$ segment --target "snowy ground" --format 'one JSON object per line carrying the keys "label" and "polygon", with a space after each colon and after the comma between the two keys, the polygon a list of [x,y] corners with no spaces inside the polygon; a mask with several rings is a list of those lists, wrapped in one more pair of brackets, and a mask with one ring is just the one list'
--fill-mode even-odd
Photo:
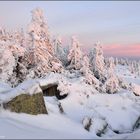
{"label": "snowy ground", "polygon": [[117,73],[119,77],[121,77],[127,81],[128,83],[133,82],[131,83],[139,84],[140,86],[140,77],[139,77],[134,74],[133,74],[129,71],[129,67],[127,66],[118,65],[116,68],[116,73]]}
{"label": "snowy ground", "polygon": [[[133,127],[136,121],[140,115],[140,96],[135,96],[132,92],[122,89],[116,94],[103,94],[99,93],[94,89],[90,86],[82,83],[81,80],[72,79],[68,81],[69,83],[68,89],[70,93],[67,98],[59,101],[54,97],[44,97],[45,102],[49,115],[30,115],[22,113],[18,114],[16,113],[12,113],[9,111],[0,110],[0,138],[4,139],[5,138],[25,138],[33,138],[31,139],[38,138],[52,138],[59,139],[57,138],[66,139],[82,139],[113,138],[117,139],[122,138],[122,139],[126,138],[140,138],[140,130],[133,131]],[[128,82],[133,82],[140,85],[140,77],[136,77],[130,73],[126,66],[117,66],[116,73]],[[92,119],[92,125],[90,131],[85,130],[82,122],[85,117],[88,117]],[[99,137],[95,134],[103,127],[106,122],[108,124],[106,129],[104,133]],[[60,113],[58,106],[60,102],[63,108],[64,113]]]}

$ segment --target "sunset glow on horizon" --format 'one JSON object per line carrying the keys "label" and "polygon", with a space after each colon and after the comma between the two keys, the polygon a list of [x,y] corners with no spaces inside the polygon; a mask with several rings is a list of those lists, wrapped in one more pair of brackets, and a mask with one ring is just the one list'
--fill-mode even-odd
{"label": "sunset glow on horizon", "polygon": [[140,44],[132,44],[130,45],[126,44],[128,45],[113,44],[111,45],[109,45],[103,46],[104,54],[108,56],[113,56],[120,57],[124,56],[122,57],[140,57]]}
{"label": "sunset glow on horizon", "polygon": [[31,19],[31,10],[37,7],[39,7],[43,9],[49,27],[49,31],[51,36],[55,36],[60,35],[62,38],[63,45],[70,45],[70,40],[72,35],[76,35],[81,43],[83,49],[93,48],[92,47],[98,40],[103,44],[104,54],[110,56],[117,56],[122,57],[120,56],[133,57],[139,57],[140,51],[140,1],[81,1],[0,1],[0,27],[4,27],[12,29],[21,28],[27,29],[26,28]]}

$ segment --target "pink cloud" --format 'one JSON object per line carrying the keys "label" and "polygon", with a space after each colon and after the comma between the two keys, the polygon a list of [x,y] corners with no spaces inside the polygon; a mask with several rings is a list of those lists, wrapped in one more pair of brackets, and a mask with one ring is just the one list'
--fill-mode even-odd
{"label": "pink cloud", "polygon": [[140,44],[123,45],[115,44],[113,45],[106,45],[102,48],[104,49],[104,54],[108,55],[117,56],[129,56],[132,57],[130,56],[139,57],[140,55]]}

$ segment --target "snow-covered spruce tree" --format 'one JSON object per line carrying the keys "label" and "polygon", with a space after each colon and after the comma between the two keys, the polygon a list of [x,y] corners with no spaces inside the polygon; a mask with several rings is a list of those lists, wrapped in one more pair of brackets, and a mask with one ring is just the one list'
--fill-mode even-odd
{"label": "snow-covered spruce tree", "polygon": [[7,44],[7,46],[12,53],[12,54],[14,57],[15,61],[15,65],[13,69],[13,73],[9,78],[8,80],[12,86],[16,86],[20,83],[24,81],[26,77],[26,73],[27,69],[23,64],[23,63],[22,59],[24,58],[25,48],[25,39],[24,32],[21,28],[21,30],[16,30],[15,32],[11,32],[9,33],[9,37],[6,44]]}
{"label": "snow-covered spruce tree", "polygon": [[0,43],[0,81],[4,82],[9,83],[9,77],[10,79],[13,73],[13,71],[15,64],[15,59],[12,53],[8,47],[7,47],[5,43],[1,42]]}
{"label": "snow-covered spruce tree", "polygon": [[9,37],[8,38],[8,34],[6,30],[5,29],[5,28],[0,27],[0,41],[7,41]]}
{"label": "snow-covered spruce tree", "polygon": [[137,60],[133,60],[129,59],[128,61],[127,59],[127,63],[129,71],[133,74],[140,75],[140,61]]}
{"label": "snow-covered spruce tree", "polygon": [[138,61],[138,70],[137,68],[138,72],[137,70],[138,76],[140,76],[140,61]]}
{"label": "snow-covered spruce tree", "polygon": [[138,68],[138,64],[136,60],[133,60],[134,73],[137,74]]}
{"label": "snow-covered spruce tree", "polygon": [[91,84],[95,85],[96,89],[99,89],[99,80],[95,77],[93,73],[90,69],[89,58],[85,55],[84,54],[82,61],[82,65],[81,63],[82,66],[80,70],[80,71],[85,78],[87,83],[91,85],[93,85]]}
{"label": "snow-covered spruce tree", "polygon": [[[12,85],[13,86],[17,85],[21,79],[23,79],[24,75],[23,77],[22,72],[20,69],[21,69],[19,63],[21,62],[17,61],[20,59],[18,58],[24,55],[25,48],[21,47],[22,45],[20,41],[21,38],[24,38],[21,36],[23,35],[18,32],[19,31],[13,32],[8,32],[5,30],[1,31],[0,35],[0,39],[1,47],[7,51],[7,55],[9,54],[9,56],[5,57],[7,56],[3,56],[2,60],[3,62],[2,67],[6,67],[6,68],[2,68],[6,70],[6,73],[3,69],[2,76],[3,80],[8,83]],[[6,53],[5,51],[1,49],[1,52],[5,53],[3,54],[5,55]],[[7,73],[10,76],[6,76]],[[10,65],[9,63],[11,63],[11,67]],[[7,70],[5,69],[7,68]],[[6,78],[3,78],[4,77]]]}
{"label": "snow-covered spruce tree", "polygon": [[81,63],[83,54],[80,47],[80,44],[76,38],[76,37],[73,36],[72,39],[72,45],[71,43],[72,46],[69,52],[68,57],[69,64],[68,69],[71,69],[80,70],[81,66]]}
{"label": "snow-covered spruce tree", "polygon": [[18,30],[14,32],[9,33],[12,34],[10,36],[11,38],[9,39],[11,39],[8,44],[8,46],[12,52],[15,57],[22,56],[24,55],[25,49],[25,37],[23,29],[19,30]]}
{"label": "snow-covered spruce tree", "polygon": [[13,40],[14,44],[16,44],[22,47],[25,47],[25,34],[23,29],[22,28],[19,30],[17,29],[13,34]]}
{"label": "snow-covered spruce tree", "polygon": [[105,77],[105,66],[103,52],[101,44],[98,42],[96,43],[95,43],[94,47],[92,49],[89,54],[90,61],[91,67],[92,65],[91,69],[93,72],[96,78],[103,82],[104,82],[106,78]]}
{"label": "snow-covered spruce tree", "polygon": [[126,58],[126,63],[127,67],[129,64],[129,60],[130,59]]}
{"label": "snow-covered spruce tree", "polygon": [[[106,71],[107,71],[109,64],[109,58],[111,57],[105,57],[104,59],[105,67]],[[115,65],[115,62],[114,63]]]}
{"label": "snow-covered spruce tree", "polygon": [[106,92],[110,94],[115,93],[119,90],[119,82],[118,78],[115,74],[114,69],[115,68],[114,59],[111,57],[110,56],[109,61],[108,65],[109,63],[108,68],[108,74],[107,79],[105,83]]}
{"label": "snow-covered spruce tree", "polygon": [[117,56],[114,60],[115,65],[118,65],[118,59]]}
{"label": "snow-covered spruce tree", "polygon": [[118,64],[123,65],[127,65],[127,61],[129,61],[125,58],[119,58],[118,60]]}
{"label": "snow-covered spruce tree", "polygon": [[67,62],[68,64],[67,59],[67,53],[64,48],[63,46],[62,48],[62,40],[60,36],[57,37],[57,38],[53,40],[54,52],[56,57],[62,62],[63,66],[66,66]]}
{"label": "snow-covered spruce tree", "polygon": [[89,58],[88,59],[87,55],[84,55],[81,50],[80,48],[80,44],[75,37],[72,37],[72,47],[69,52],[68,57],[68,61],[69,59],[70,65],[67,67],[70,69],[72,69],[76,70],[81,73],[82,76],[84,76],[85,80],[86,83],[92,85],[94,85],[98,91],[99,87],[99,83],[100,83],[98,79],[95,77],[93,73],[90,69]]}
{"label": "snow-covered spruce tree", "polygon": [[2,27],[0,27],[0,41],[2,41],[2,36],[3,38],[4,31]]}
{"label": "snow-covered spruce tree", "polygon": [[135,66],[134,61],[130,61],[129,65],[129,69],[132,74],[135,72]]}
{"label": "snow-covered spruce tree", "polygon": [[[46,73],[51,72],[49,71],[57,72],[61,72],[62,68],[63,68],[62,65],[61,61],[55,57],[54,53],[54,49],[51,43],[50,42],[50,38],[48,30],[48,27],[44,17],[43,12],[40,8],[37,8],[32,11],[32,18],[31,22],[28,27],[28,33],[29,37],[28,44],[29,45],[26,54],[26,59],[29,71],[31,71],[33,78],[36,76],[38,77],[42,76]],[[30,76],[30,73],[29,74]]]}
{"label": "snow-covered spruce tree", "polygon": [[27,68],[24,62],[24,56],[25,58],[24,52],[25,54],[25,49],[24,49],[20,46],[18,46],[18,49],[15,47],[12,48],[12,53],[15,59],[15,65],[14,67],[12,76],[9,78],[9,80],[12,85],[12,86],[16,86],[20,83],[24,81],[26,78],[27,72]]}

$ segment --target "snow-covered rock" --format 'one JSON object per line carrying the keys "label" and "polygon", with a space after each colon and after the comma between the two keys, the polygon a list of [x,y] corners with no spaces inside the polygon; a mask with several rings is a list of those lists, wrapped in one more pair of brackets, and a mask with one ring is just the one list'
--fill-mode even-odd
{"label": "snow-covered rock", "polygon": [[133,83],[129,86],[131,86],[131,89],[133,93],[137,96],[140,96],[140,85],[138,85]]}
{"label": "snow-covered rock", "polygon": [[82,123],[84,127],[87,131],[90,131],[90,127],[92,123],[92,119],[88,117],[84,117],[83,121],[82,122]]}
{"label": "snow-covered rock", "polygon": [[101,136],[101,134],[105,133],[105,131],[107,127],[108,124],[107,123],[104,119],[98,118],[94,118],[93,116],[92,121],[91,129],[89,129],[97,134],[97,136]]}
{"label": "snow-covered rock", "polygon": [[130,87],[128,83],[123,79],[120,77],[118,78],[119,84],[119,86],[124,89],[129,89]]}

